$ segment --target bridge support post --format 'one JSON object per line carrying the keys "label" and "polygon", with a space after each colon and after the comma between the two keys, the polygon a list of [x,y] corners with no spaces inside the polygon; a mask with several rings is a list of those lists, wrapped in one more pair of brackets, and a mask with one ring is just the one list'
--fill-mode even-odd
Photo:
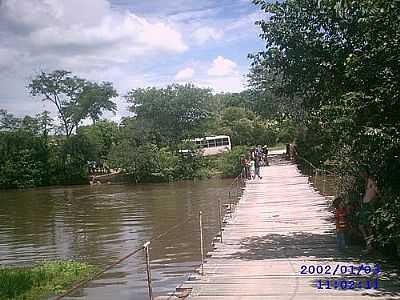
{"label": "bridge support post", "polygon": [[201,257],[201,261],[200,274],[203,275],[204,275],[204,247],[203,234],[202,217],[202,211],[200,211],[199,214],[199,220],[200,238],[200,245]]}
{"label": "bridge support post", "polygon": [[318,173],[318,169],[315,169],[314,180],[314,187],[317,191],[317,185]]}
{"label": "bridge support post", "polygon": [[221,244],[222,242],[222,214],[221,209],[222,209],[221,205],[221,201],[218,197],[218,216],[219,224],[220,238]]}
{"label": "bridge support post", "polygon": [[150,258],[149,249],[150,241],[147,241],[144,245],[146,263],[147,279],[148,285],[149,299],[152,300],[153,300],[152,283],[151,273],[150,264]]}
{"label": "bridge support post", "polygon": [[232,208],[233,208],[232,203],[231,193],[230,191],[228,192],[229,198],[229,204],[230,218],[232,218],[232,213],[233,215]]}

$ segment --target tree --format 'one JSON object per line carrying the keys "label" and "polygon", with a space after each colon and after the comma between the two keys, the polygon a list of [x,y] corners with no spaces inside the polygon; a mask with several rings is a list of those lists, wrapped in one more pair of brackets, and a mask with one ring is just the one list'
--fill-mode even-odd
{"label": "tree", "polygon": [[210,114],[208,107],[210,97],[212,96],[209,89],[198,88],[190,84],[184,85],[177,85],[173,84],[164,88],[156,88],[138,89],[130,91],[127,96],[128,101],[133,104],[129,109],[136,114],[136,119],[144,121],[161,139],[160,143],[164,144],[175,145],[185,138],[202,134],[199,130]]}
{"label": "tree", "polygon": [[74,108],[78,102],[79,97],[82,92],[85,85],[85,80],[71,75],[71,72],[63,70],[57,70],[50,73],[42,72],[32,80],[28,87],[32,95],[36,96],[40,95],[44,97],[42,100],[51,102],[56,106],[59,116],[61,122],[66,136],[69,137],[72,133],[77,124],[76,118],[74,118]]}
{"label": "tree", "polygon": [[63,70],[57,70],[50,73],[42,72],[34,78],[28,87],[32,95],[36,96],[40,95],[44,97],[42,100],[51,102],[56,106],[59,118],[63,127],[65,135],[69,137],[78,126],[79,122],[88,117],[91,117],[94,123],[101,115],[103,110],[108,110],[115,111],[117,106],[109,99],[118,95],[110,83],[104,82],[101,84],[93,83],[75,76],[73,76],[71,72]]}
{"label": "tree", "polygon": [[110,166],[123,169],[125,173],[133,178],[136,183],[150,178],[153,173],[159,173],[159,151],[156,145],[149,143],[138,145],[133,145],[131,140],[123,139],[119,144],[113,146],[109,158]]}
{"label": "tree", "polygon": [[[318,129],[316,141],[330,143],[329,151],[333,156],[339,149],[350,147],[353,159],[371,166],[383,178],[387,177],[387,165],[379,163],[389,160],[386,153],[394,153],[398,143],[400,127],[398,113],[400,86],[400,77],[397,71],[400,67],[400,24],[397,19],[400,12],[399,2],[393,1],[378,1],[366,0],[353,2],[343,1],[315,1],[292,0],[274,4],[263,1],[253,1],[273,16],[268,20],[261,20],[259,24],[263,31],[262,37],[266,42],[266,50],[252,56],[254,60],[252,74],[260,86],[268,87],[262,79],[275,78],[277,73],[282,78],[274,88],[289,96],[299,97],[307,113],[306,127],[312,127],[309,136]],[[390,161],[397,165],[392,155]],[[381,146],[386,144],[391,145],[386,148]],[[321,152],[324,147],[318,146]]]}
{"label": "tree", "polygon": [[248,118],[246,119],[254,120],[256,116],[254,112],[245,109],[240,107],[228,107],[224,109],[222,113],[222,117],[221,121],[223,125],[228,125],[232,123],[241,119]]}
{"label": "tree", "polygon": [[13,130],[19,127],[20,125],[20,120],[7,112],[5,109],[0,109],[0,131]]}
{"label": "tree", "polygon": [[48,136],[48,128],[51,127],[51,120],[45,112],[34,117],[26,116],[23,118],[18,118],[2,109],[0,120],[1,124],[0,135],[0,187],[22,187],[44,185],[49,182],[48,149],[47,134]]}
{"label": "tree", "polygon": [[400,120],[399,116],[400,96],[400,48],[400,3],[395,0],[380,1],[370,0],[351,1],[315,0],[289,0],[273,3],[262,0],[252,1],[271,17],[258,22],[262,30],[261,38],[265,41],[265,49],[256,54],[251,55],[253,62],[250,76],[253,88],[263,91],[270,90],[286,97],[300,100],[300,104],[305,113],[302,125],[304,129],[298,131],[297,144],[299,152],[314,163],[321,164],[328,160],[335,163],[338,173],[357,175],[360,165],[367,166],[372,175],[376,177],[385,204],[379,210],[374,221],[377,229],[387,227],[393,229],[397,228],[390,236],[384,232],[379,232],[379,239],[386,242],[392,237],[400,233],[390,210],[398,207],[400,171]]}
{"label": "tree", "polygon": [[114,113],[117,108],[116,104],[109,99],[119,96],[118,95],[112,84],[109,82],[102,82],[101,84],[88,82],[85,86],[79,98],[77,115],[83,119],[89,116],[92,120],[93,124],[95,124],[103,114],[103,110],[110,111]]}
{"label": "tree", "polygon": [[110,152],[112,147],[118,143],[121,135],[117,124],[114,122],[106,120],[102,120],[90,126],[81,126],[77,132],[85,136],[86,136],[94,148],[95,158],[96,162],[101,160],[106,161]]}

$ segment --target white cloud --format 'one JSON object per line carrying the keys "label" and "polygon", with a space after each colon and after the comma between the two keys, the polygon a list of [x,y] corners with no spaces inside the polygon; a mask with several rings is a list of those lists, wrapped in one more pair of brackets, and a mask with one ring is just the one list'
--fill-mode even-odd
{"label": "white cloud", "polygon": [[193,33],[193,37],[195,41],[197,44],[201,45],[210,40],[218,40],[222,38],[223,36],[223,32],[224,31],[209,27],[203,27],[196,29]]}
{"label": "white cloud", "polygon": [[226,30],[229,31],[233,31],[237,33],[237,31],[243,31],[243,29],[258,29],[258,28],[254,23],[259,20],[264,19],[266,14],[262,12],[255,12],[247,15],[245,15],[227,25]]}
{"label": "white cloud", "polygon": [[177,72],[176,76],[175,74],[175,79],[179,81],[182,81],[187,80],[192,78],[194,74],[194,72],[193,68],[187,67]]}
{"label": "white cloud", "polygon": [[[18,114],[33,114],[46,108],[52,110],[53,106],[36,98],[31,98],[26,87],[32,77],[40,71],[51,71],[57,69],[70,70],[76,75],[89,80],[111,81],[122,97],[129,89],[147,86],[165,86],[173,81],[179,82],[189,80],[198,85],[212,88],[216,91],[241,91],[244,87],[244,66],[227,58],[232,51],[243,51],[228,43],[257,34],[252,23],[260,17],[256,14],[248,14],[247,6],[242,12],[236,3],[249,0],[227,1],[219,3],[212,0],[178,0],[167,3],[163,0],[143,1],[79,0],[0,0],[0,106]],[[116,99],[119,111],[116,116],[110,114],[106,116],[117,120],[127,113],[127,105],[123,97]],[[213,56],[215,43],[212,41],[218,41],[218,52],[221,56]],[[231,6],[236,9],[234,13],[226,9]],[[184,66],[180,70],[175,66]],[[189,54],[189,46],[193,46]]]}
{"label": "white cloud", "polygon": [[18,51],[12,49],[0,47],[0,66],[1,68],[5,68],[9,66],[10,64],[15,62],[15,61],[18,57]]}
{"label": "white cloud", "polygon": [[168,25],[161,23],[150,23],[146,20],[129,13],[118,16],[105,16],[100,23],[95,26],[85,27],[79,24],[75,24],[67,27],[47,27],[36,31],[30,34],[29,41],[32,47],[36,50],[41,50],[51,53],[59,52],[64,53],[68,60],[72,58],[82,63],[92,63],[93,53],[98,61],[122,63],[141,56],[147,56],[158,53],[179,53],[187,50],[187,46],[183,41],[181,34]]}
{"label": "white cloud", "polygon": [[208,78],[198,82],[197,84],[200,86],[204,87],[208,87],[212,88],[214,92],[238,92],[243,91],[246,87],[246,81],[245,77],[238,74],[235,74],[235,75],[223,77],[218,77]]}
{"label": "white cloud", "polygon": [[[40,71],[51,71],[57,69],[66,69],[81,77],[91,80],[111,80],[122,96],[129,89],[149,84],[144,77],[143,62],[152,61],[170,55],[183,53],[188,47],[177,24],[165,19],[151,19],[134,14],[130,9],[115,9],[108,0],[28,0],[24,1],[12,0],[0,0],[0,106],[15,114],[33,114],[46,108],[52,111],[53,107],[49,104],[30,97],[26,87],[30,79]],[[119,108],[126,111],[122,100],[117,100]],[[120,111],[116,117],[120,117]]]}
{"label": "white cloud", "polygon": [[208,74],[212,76],[225,76],[231,74],[233,74],[237,65],[234,61],[228,59],[221,56],[218,56],[213,62],[211,67],[208,71]]}
{"label": "white cloud", "polygon": [[82,67],[100,66],[104,63],[124,63],[140,57],[164,53],[182,53],[188,49],[181,33],[175,28],[174,24],[167,22],[153,22],[127,11],[120,11],[112,9],[109,2],[105,0],[87,0],[83,1],[75,0],[64,1],[60,0],[33,0],[29,1],[3,0],[0,4],[0,36],[2,43],[12,49],[17,49],[27,57],[31,57],[32,63],[37,63],[41,57],[44,62],[49,63],[48,55],[58,59],[57,64],[66,67],[78,65]]}

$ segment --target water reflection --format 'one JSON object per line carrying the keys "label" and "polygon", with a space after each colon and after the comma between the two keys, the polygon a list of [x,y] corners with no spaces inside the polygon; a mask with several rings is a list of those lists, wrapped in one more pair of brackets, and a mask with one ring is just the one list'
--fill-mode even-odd
{"label": "water reflection", "polygon": [[[209,180],[194,182],[189,181],[171,184],[119,185],[82,186],[70,187],[43,188],[21,191],[0,191],[0,265],[23,265],[50,259],[80,259],[99,266],[104,266],[110,263],[142,245],[146,240],[163,232],[190,216],[193,218],[180,229],[151,244],[151,253],[155,295],[165,294],[183,281],[183,276],[199,265],[199,233],[197,221],[197,214],[200,209],[204,211],[205,233],[208,244],[217,231],[218,221],[217,196],[221,195],[224,203],[228,201],[227,197],[231,180]],[[92,299],[145,299],[147,294],[143,253],[139,253],[74,295]]]}

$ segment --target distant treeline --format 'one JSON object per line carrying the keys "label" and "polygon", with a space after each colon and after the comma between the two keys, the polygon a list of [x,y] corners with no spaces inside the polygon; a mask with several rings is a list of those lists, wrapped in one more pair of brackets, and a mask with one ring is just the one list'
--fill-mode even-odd
{"label": "distant treeline", "polygon": [[[217,172],[230,176],[240,171],[239,156],[246,151],[246,147],[235,148],[232,152],[216,159],[180,153],[180,149],[195,149],[195,145],[183,141],[196,137],[225,134],[230,136],[234,146],[265,144],[272,145],[278,142],[287,142],[292,140],[295,133],[293,123],[282,115],[278,117],[274,116],[267,110],[262,110],[264,99],[250,91],[212,95],[210,89],[199,88],[192,85],[171,85],[164,88],[151,88],[131,90],[125,97],[130,105],[131,116],[123,119],[120,124],[100,118],[104,111],[116,112],[116,106],[113,100],[118,94],[109,82],[95,83],[77,77],[66,71],[59,70],[49,73],[40,73],[29,86],[29,91],[34,95],[55,106],[58,113],[58,121],[53,120],[48,112],[20,118],[4,110],[0,110],[0,186],[4,188],[28,187],[61,184],[76,184],[88,182],[89,162],[95,162],[108,168],[120,170],[137,182],[152,180],[177,180],[211,176]],[[81,125],[84,119],[92,119],[92,125]]]}

